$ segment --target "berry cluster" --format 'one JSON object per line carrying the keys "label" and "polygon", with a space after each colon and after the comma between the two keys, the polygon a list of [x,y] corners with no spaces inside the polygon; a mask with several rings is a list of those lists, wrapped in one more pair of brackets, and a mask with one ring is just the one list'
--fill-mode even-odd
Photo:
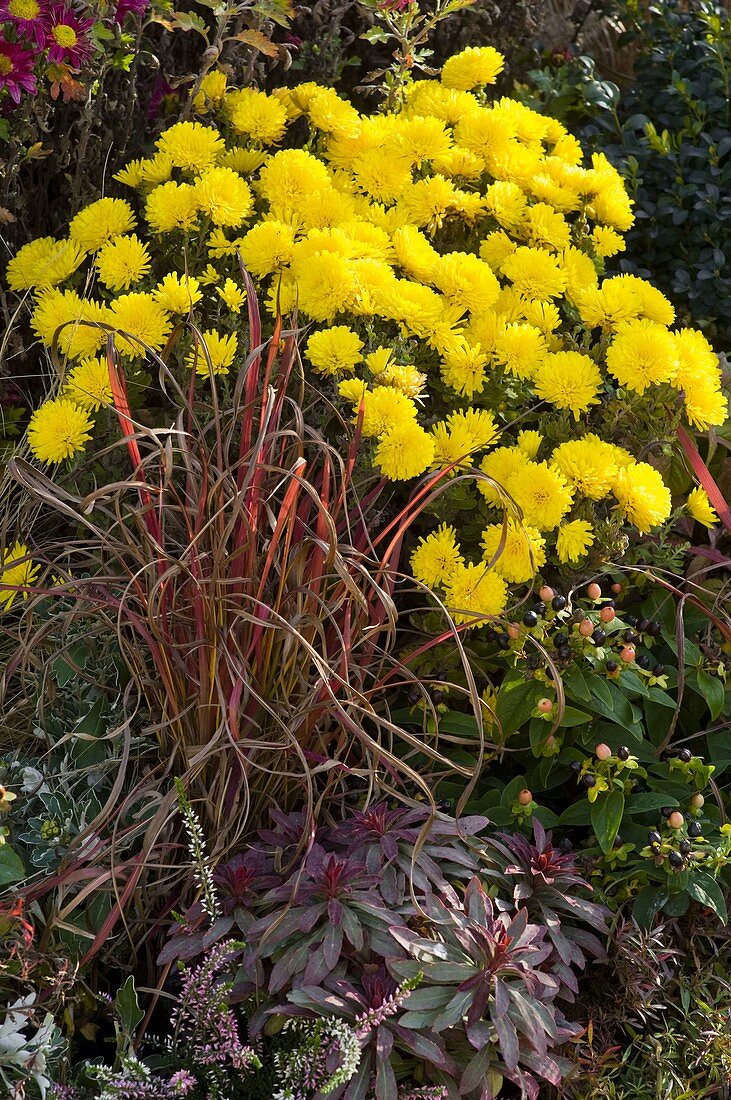
{"label": "berry cluster", "polygon": [[[661,622],[624,613],[619,617],[614,598],[604,598],[600,585],[593,581],[586,588],[587,601],[582,604],[573,594],[570,600],[547,585],[541,587],[532,606],[526,609],[520,622],[510,622],[505,630],[491,628],[486,631],[486,641],[504,651],[512,650],[523,654],[528,669],[538,678],[554,679],[553,666],[566,667],[573,661],[588,661],[595,671],[602,671],[611,678],[617,678],[623,670],[631,668],[647,677],[650,684],[658,683],[664,687],[665,666],[654,660],[650,652],[637,652],[640,646],[649,649],[653,639],[661,634]],[[613,592],[621,591],[621,585],[612,585]]]}

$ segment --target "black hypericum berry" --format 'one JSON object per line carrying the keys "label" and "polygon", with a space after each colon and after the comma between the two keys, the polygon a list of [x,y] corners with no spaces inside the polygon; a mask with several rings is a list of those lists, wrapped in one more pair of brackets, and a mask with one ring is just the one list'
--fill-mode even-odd
{"label": "black hypericum berry", "polygon": [[651,620],[647,629],[647,633],[648,633],[652,636],[658,636],[661,632],[662,628],[661,623],[657,620]]}
{"label": "black hypericum berry", "polygon": [[510,638],[506,634],[502,633],[497,636],[497,642],[500,649],[507,650],[510,646]]}
{"label": "black hypericum berry", "polygon": [[685,748],[678,751],[678,759],[683,763],[689,763],[692,758],[692,754],[690,750]]}
{"label": "black hypericum berry", "polygon": [[583,610],[577,607],[572,613],[570,620],[573,624],[578,624],[582,622],[586,616]]}
{"label": "black hypericum berry", "polygon": [[682,839],[678,846],[679,850],[682,855],[686,856],[691,853],[692,847],[691,840],[686,839]]}
{"label": "black hypericum berry", "polygon": [[595,776],[587,772],[582,778],[580,782],[583,787],[588,790],[595,786],[596,782]]}
{"label": "black hypericum berry", "polygon": [[652,843],[650,846],[652,852],[656,855],[660,854],[661,850],[660,845],[656,843]]}
{"label": "black hypericum berry", "polygon": [[651,663],[651,658],[646,655],[641,655],[638,657],[636,657],[636,663],[641,669],[645,670],[649,670]]}
{"label": "black hypericum berry", "polygon": [[656,830],[650,830],[648,834],[648,843],[653,844],[660,844],[662,839],[661,834]]}
{"label": "black hypericum berry", "polygon": [[663,817],[667,819],[674,811],[674,807],[661,807],[661,813]]}
{"label": "black hypericum berry", "polygon": [[567,837],[563,837],[559,843],[559,849],[564,852],[572,851],[573,846],[571,840]]}
{"label": "black hypericum berry", "polygon": [[526,663],[529,669],[534,670],[540,667],[541,661],[539,657],[535,655],[529,655],[526,660]]}
{"label": "black hypericum berry", "polygon": [[658,677],[663,675],[665,670],[663,665],[658,663],[651,669],[653,676]]}
{"label": "black hypericum berry", "polygon": [[566,634],[562,632],[557,632],[553,637],[553,644],[557,649],[567,644],[568,638]]}
{"label": "black hypericum berry", "polygon": [[453,801],[450,799],[444,799],[436,802],[436,808],[439,812],[446,813],[450,813],[453,808]]}
{"label": "black hypericum berry", "polygon": [[597,646],[602,646],[606,638],[606,632],[599,628],[595,629],[592,636],[593,640]]}
{"label": "black hypericum berry", "polygon": [[619,760],[624,761],[628,760],[631,754],[630,749],[626,746],[620,746],[617,750],[616,754]]}
{"label": "black hypericum berry", "polygon": [[678,869],[684,865],[684,857],[679,851],[671,851],[668,855],[668,861],[673,868]]}
{"label": "black hypericum berry", "polygon": [[623,841],[621,837],[617,834],[613,843],[613,848],[617,849],[623,846]]}
{"label": "black hypericum berry", "polygon": [[440,688],[436,688],[431,693],[431,697],[432,701],[436,706],[443,702],[446,697],[446,692]]}
{"label": "black hypericum berry", "polygon": [[497,632],[492,628],[488,628],[485,633],[485,641],[489,644],[494,644],[497,639]]}
{"label": "black hypericum berry", "polygon": [[630,629],[623,632],[623,640],[629,644],[633,644],[639,641],[639,637],[635,632]]}
{"label": "black hypericum berry", "polygon": [[702,826],[700,822],[694,821],[688,825],[688,835],[693,838],[696,838],[702,835]]}
{"label": "black hypericum berry", "polygon": [[420,688],[416,685],[412,685],[409,689],[408,694],[408,699],[411,704],[417,703],[422,697],[422,692]]}
{"label": "black hypericum berry", "polygon": [[638,622],[637,617],[633,615],[629,614],[625,614],[623,617],[625,621],[631,627],[636,627]]}
{"label": "black hypericum berry", "polygon": [[533,610],[527,610],[523,616],[523,624],[527,627],[534,627],[538,624],[539,618],[538,614]]}
{"label": "black hypericum berry", "polygon": [[534,605],[533,609],[535,613],[539,616],[545,613],[546,609],[546,604],[542,601],[538,600]]}
{"label": "black hypericum berry", "polygon": [[572,651],[570,646],[566,645],[560,647],[557,652],[559,657],[563,660],[568,660],[572,655]]}
{"label": "black hypericum berry", "polygon": [[551,606],[554,611],[559,611],[563,610],[566,606],[566,598],[560,595],[556,595],[551,601]]}
{"label": "black hypericum berry", "polygon": [[646,618],[641,618],[637,624],[637,628],[640,633],[644,633],[647,632],[650,625],[650,620]]}
{"label": "black hypericum berry", "polygon": [[579,760],[572,760],[569,765],[571,770],[577,773],[581,770],[582,766],[582,762]]}
{"label": "black hypericum berry", "polygon": [[606,671],[609,673],[613,673],[617,671],[618,667],[617,663],[611,660],[608,660],[605,665]]}

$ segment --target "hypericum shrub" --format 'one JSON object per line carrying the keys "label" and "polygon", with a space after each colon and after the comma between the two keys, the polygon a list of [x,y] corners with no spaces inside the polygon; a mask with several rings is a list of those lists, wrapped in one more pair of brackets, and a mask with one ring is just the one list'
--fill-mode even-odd
{"label": "hypericum shrub", "polygon": [[[603,952],[596,932],[606,932],[603,908],[585,899],[589,891],[570,856],[561,856],[554,887],[525,898],[486,877],[481,853],[486,819],[431,816],[428,810],[378,803],[345,813],[336,823],[316,829],[307,814],[273,814],[272,828],[262,830],[246,850],[216,869],[213,877],[221,914],[210,924],[199,902],[160,953],[160,963],[196,956],[232,934],[246,942],[235,962],[236,981],[231,992],[247,1014],[252,1037],[277,1035],[285,1017],[337,1019],[350,1026],[360,1046],[352,1077],[335,1093],[349,1100],[373,1093],[384,1100],[397,1100],[397,1085],[443,1085],[449,1094],[497,1096],[504,1079],[515,1082],[529,1098],[538,1096],[538,1079],[560,1085],[564,1062],[554,1049],[579,1030],[565,1019],[560,1003],[574,999],[577,973]],[[563,887],[577,897],[574,912],[554,898]]]}
{"label": "hypericum shrub", "polygon": [[[600,153],[584,167],[581,146],[562,126],[507,98],[489,104],[483,90],[502,69],[503,57],[486,47],[468,49],[446,62],[440,79],[413,82],[393,112],[362,116],[331,89],[305,84],[271,94],[228,88],[224,72],[209,73],[195,101],[206,122],[179,122],[161,134],[152,157],[132,162],[115,177],[132,191],[131,198],[103,197],[73,216],[66,239],[31,242],[8,265],[8,279],[14,290],[34,289],[33,328],[45,347],[57,346],[61,391],[33,415],[27,438],[37,460],[56,465],[83,450],[94,431],[95,410],[110,400],[106,367],[98,355],[108,331],[115,331],[128,375],[140,371],[147,350],[162,351],[179,318],[192,317],[206,336],[210,359],[195,353],[190,335],[178,339],[173,355],[181,371],[235,375],[243,361],[240,313],[244,295],[240,261],[264,289],[271,313],[297,311],[308,324],[306,355],[327,394],[349,404],[378,471],[388,480],[410,480],[432,469],[442,479],[479,465],[478,483],[460,482],[441,497],[443,514],[465,521],[465,546],[458,545],[454,527],[444,526],[422,543],[412,560],[416,577],[443,592],[459,623],[504,611],[510,585],[526,583],[545,564],[597,563],[622,553],[631,534],[658,530],[672,515],[671,493],[658,466],[666,463],[677,425],[685,421],[701,429],[724,422],[727,412],[716,355],[699,331],[672,329],[674,310],[662,293],[635,276],[602,277],[605,259],[620,251],[634,215],[620,175]],[[702,490],[700,511],[709,523],[715,519]]]}

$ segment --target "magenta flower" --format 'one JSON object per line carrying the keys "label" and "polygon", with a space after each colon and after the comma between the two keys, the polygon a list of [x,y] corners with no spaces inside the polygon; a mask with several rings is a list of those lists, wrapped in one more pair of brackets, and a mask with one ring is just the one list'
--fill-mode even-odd
{"label": "magenta flower", "polygon": [[34,42],[40,48],[44,48],[48,26],[48,7],[44,0],[0,0],[0,23],[11,23],[18,36]]}
{"label": "magenta flower", "polygon": [[82,19],[63,5],[57,5],[51,12],[48,40],[49,47],[48,54],[50,62],[65,63],[77,69],[88,59],[92,51],[92,47],[88,34],[93,24],[93,19]]}
{"label": "magenta flower", "polygon": [[18,43],[10,43],[0,38],[0,90],[6,89],[14,103],[19,104],[22,90],[32,94],[37,94],[37,84],[33,69],[35,59],[33,54]]}
{"label": "magenta flower", "polygon": [[149,0],[118,0],[114,16],[116,22],[121,26],[128,15],[142,16],[146,13],[149,6]]}

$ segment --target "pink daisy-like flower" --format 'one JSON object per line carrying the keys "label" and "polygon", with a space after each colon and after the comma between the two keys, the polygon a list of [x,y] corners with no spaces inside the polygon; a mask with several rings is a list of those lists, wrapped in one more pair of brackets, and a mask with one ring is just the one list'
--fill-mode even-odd
{"label": "pink daisy-like flower", "polygon": [[146,12],[149,6],[149,0],[118,0],[114,16],[116,22],[121,26],[128,15],[143,16]]}
{"label": "pink daisy-like flower", "polygon": [[48,25],[49,10],[45,0],[0,0],[0,23],[11,23],[18,36],[34,42],[41,50],[45,44]]}
{"label": "pink daisy-like flower", "polygon": [[93,25],[93,19],[81,19],[65,6],[60,5],[52,8],[48,36],[48,57],[51,62],[64,62],[78,69],[91,56],[92,46],[87,34]]}
{"label": "pink daisy-like flower", "polygon": [[32,94],[37,94],[37,84],[33,69],[35,58],[33,54],[17,43],[11,43],[0,38],[0,90],[5,89],[15,104],[20,102],[22,90]]}

